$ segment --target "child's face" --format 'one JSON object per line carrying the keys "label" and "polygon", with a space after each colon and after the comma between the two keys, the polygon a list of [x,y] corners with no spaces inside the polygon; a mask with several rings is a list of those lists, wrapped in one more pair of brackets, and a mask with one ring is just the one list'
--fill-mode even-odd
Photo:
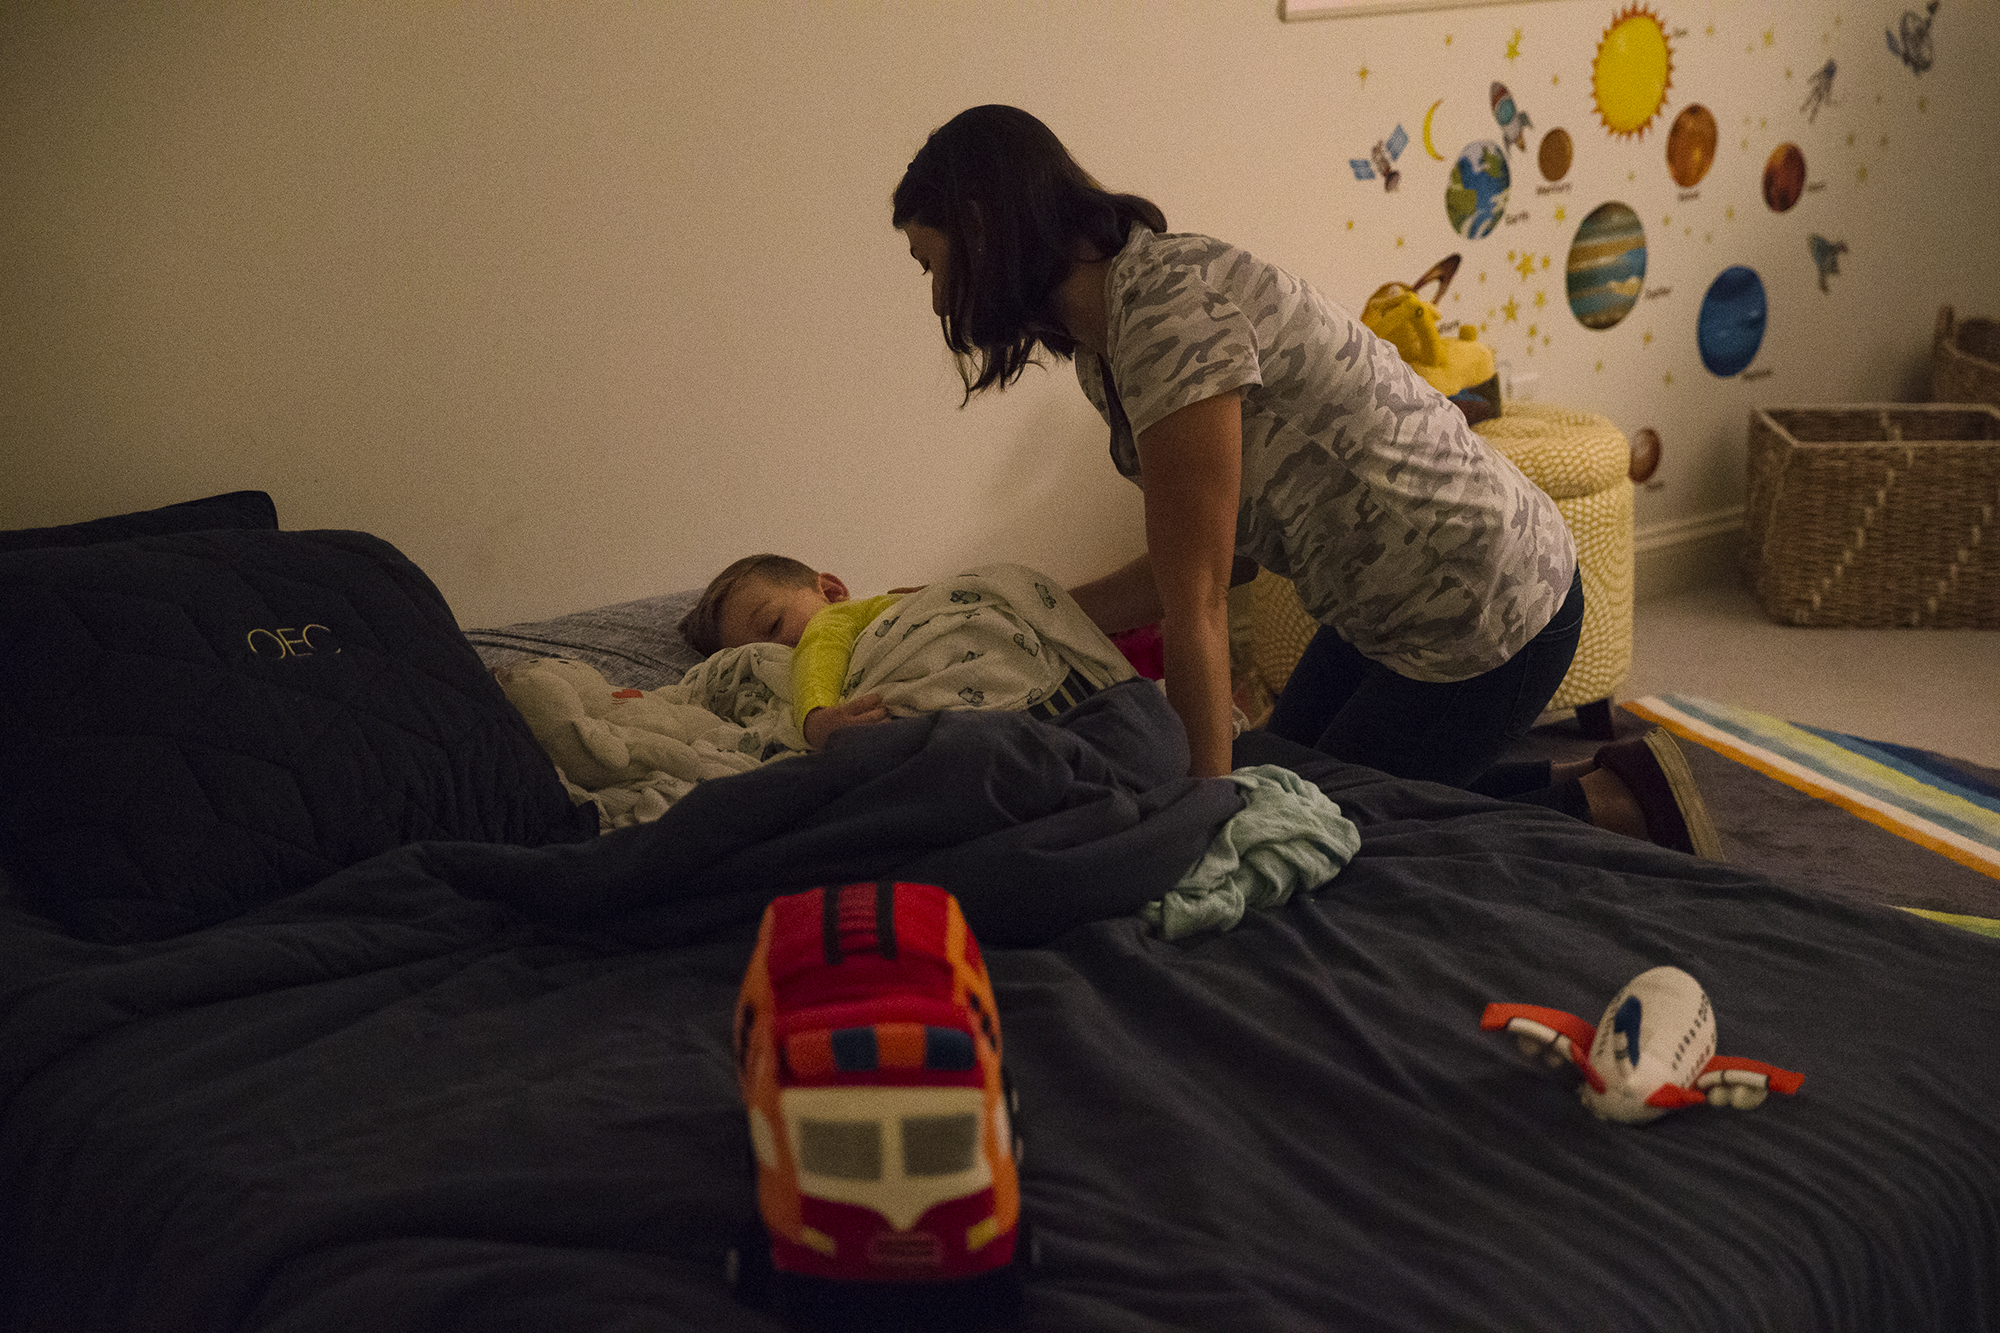
{"label": "child's face", "polygon": [[782,585],[764,577],[745,578],[724,600],[718,619],[721,645],[726,649],[753,643],[776,643],[795,648],[809,619],[831,602],[845,600],[845,589],[823,574],[817,586]]}

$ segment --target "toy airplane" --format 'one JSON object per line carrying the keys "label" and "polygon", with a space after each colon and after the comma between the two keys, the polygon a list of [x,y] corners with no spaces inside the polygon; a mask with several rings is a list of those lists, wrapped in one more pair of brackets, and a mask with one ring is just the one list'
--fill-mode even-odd
{"label": "toy airplane", "polygon": [[1529,1005],[1490,1003],[1481,1018],[1482,1030],[1505,1030],[1515,1036],[1524,1053],[1558,1068],[1565,1059],[1577,1066],[1587,1082],[1578,1091],[1583,1102],[1597,1117],[1628,1123],[1646,1123],[1674,1109],[1704,1104],[1748,1110],[1761,1104],[1770,1090],[1794,1095],[1803,1083],[1802,1075],[1753,1060],[1716,1056],[1716,1021],[1708,997],[1692,976],[1679,968],[1664,965],[1639,974],[1613,997],[1595,1028],[1567,1012]]}

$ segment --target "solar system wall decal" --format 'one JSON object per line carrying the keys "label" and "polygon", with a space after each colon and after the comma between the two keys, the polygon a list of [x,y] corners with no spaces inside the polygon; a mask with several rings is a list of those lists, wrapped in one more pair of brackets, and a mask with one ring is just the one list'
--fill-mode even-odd
{"label": "solar system wall decal", "polygon": [[[1395,128],[1346,163],[1352,202],[1346,232],[1393,231],[1395,246],[1453,252],[1465,271],[1436,297],[1445,330],[1468,327],[1518,373],[1545,361],[1567,381],[1612,370],[1606,385],[1656,367],[1649,404],[1702,394],[1704,382],[1812,373],[1812,357],[1788,336],[1825,320],[1819,302],[1838,298],[1843,262],[1866,272],[1866,239],[1842,224],[1844,207],[1880,208],[1867,179],[1895,158],[1882,119],[1886,96],[1921,105],[1915,84],[1950,54],[1950,7],[1931,0],[1897,14],[1880,37],[1881,17],[1727,5],[1610,1],[1582,33],[1578,5],[1528,6],[1455,35],[1440,21],[1447,62],[1410,56],[1408,69],[1357,70],[1367,89],[1395,88],[1377,125]],[[1673,466],[1656,424],[1631,423],[1634,480],[1657,489]],[[1407,278],[1406,271],[1356,274],[1360,290]]]}

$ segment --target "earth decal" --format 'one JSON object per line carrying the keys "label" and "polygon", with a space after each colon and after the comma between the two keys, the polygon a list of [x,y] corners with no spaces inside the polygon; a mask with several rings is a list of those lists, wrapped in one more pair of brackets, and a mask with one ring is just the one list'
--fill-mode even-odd
{"label": "earth decal", "polygon": [[1455,231],[1468,239],[1479,239],[1489,234],[1501,220],[1510,191],[1511,175],[1501,144],[1483,140],[1471,143],[1462,150],[1451,168],[1445,199],[1448,221]]}

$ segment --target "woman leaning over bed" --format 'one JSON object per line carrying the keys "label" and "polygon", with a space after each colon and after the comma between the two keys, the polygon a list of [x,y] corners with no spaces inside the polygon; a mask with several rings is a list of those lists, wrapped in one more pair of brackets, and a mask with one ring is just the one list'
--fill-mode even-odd
{"label": "woman leaning over bed", "polygon": [[1074,360],[1082,389],[1110,426],[1113,464],[1143,489],[1147,553],[1073,593],[1107,634],[1161,622],[1169,699],[1186,726],[1196,775],[1228,772],[1232,726],[1226,592],[1261,566],[1291,579],[1320,627],[1279,699],[1269,729],[1353,763],[1541,804],[1645,837],[1685,847],[1701,842],[1699,800],[1665,734],[1607,749],[1579,766],[1493,765],[1533,723],[1566,674],[1579,636],[1584,603],[1571,534],[1550,498],[1470,431],[1461,412],[1411,371],[1392,347],[1292,275],[1218,239],[1168,232],[1162,212],[1145,198],[1103,191],[1042,122],[1015,107],[972,107],[930,135],[893,194],[893,221],[931,282],[932,304],[970,395],[1012,383],[1041,348]]}

